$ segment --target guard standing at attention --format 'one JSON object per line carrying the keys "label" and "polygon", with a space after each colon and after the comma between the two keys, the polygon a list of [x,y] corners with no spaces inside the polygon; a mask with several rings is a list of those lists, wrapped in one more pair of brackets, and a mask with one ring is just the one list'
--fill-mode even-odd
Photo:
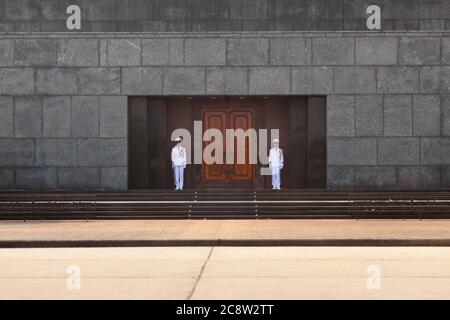
{"label": "guard standing at attention", "polygon": [[283,151],[279,146],[279,139],[274,139],[273,142],[273,146],[270,150],[269,157],[269,167],[271,171],[272,179],[272,185],[274,190],[280,190],[281,188],[281,171],[283,168],[284,164],[284,160]]}
{"label": "guard standing at attention", "polygon": [[175,139],[177,145],[173,148],[171,153],[172,167],[174,171],[174,176],[175,190],[183,190],[184,178],[184,169],[186,168],[187,160],[186,149],[182,145],[183,138],[180,136]]}

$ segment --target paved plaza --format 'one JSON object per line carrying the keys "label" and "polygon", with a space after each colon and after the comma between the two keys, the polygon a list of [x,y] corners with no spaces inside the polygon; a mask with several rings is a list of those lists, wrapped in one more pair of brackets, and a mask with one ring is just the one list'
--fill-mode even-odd
{"label": "paved plaza", "polygon": [[262,241],[266,241],[271,245],[278,241],[286,240],[297,241],[316,241],[314,245],[333,243],[333,241],[343,240],[362,245],[371,241],[382,244],[389,240],[422,242],[425,246],[427,242],[440,241],[444,243],[450,243],[450,220],[316,220],[267,220],[136,220],[102,221],[4,221],[0,222],[0,245],[6,243],[60,242],[65,244],[98,241],[111,242],[112,246],[135,241],[148,241],[148,245],[154,241],[163,244],[177,241],[177,245],[185,243],[197,244],[226,242],[232,240],[254,245]]}
{"label": "paved plaza", "polygon": [[153,247],[149,248],[60,248],[0,249],[0,299],[450,299],[450,248],[437,247],[233,247]]}
{"label": "paved plaza", "polygon": [[[131,220],[125,221],[60,221],[40,222],[5,221],[0,223],[0,244],[15,243],[31,246],[37,243],[63,244],[63,248],[0,248],[0,299],[420,299],[450,299],[450,247],[425,246],[429,242],[450,240],[450,221],[446,220],[189,220]],[[282,240],[323,240],[323,246],[264,246],[260,241],[277,241]],[[237,240],[248,241],[249,246],[234,247],[226,246],[188,245],[202,240],[216,241]],[[389,239],[402,241],[407,245],[421,240],[424,246],[371,247],[367,245],[367,240],[376,240],[382,244]],[[123,247],[69,248],[71,243],[87,243],[97,240]],[[130,247],[130,242],[139,241],[168,241],[167,247]],[[335,241],[350,240],[365,246],[340,247]],[[184,246],[170,246],[171,241],[177,240]]]}

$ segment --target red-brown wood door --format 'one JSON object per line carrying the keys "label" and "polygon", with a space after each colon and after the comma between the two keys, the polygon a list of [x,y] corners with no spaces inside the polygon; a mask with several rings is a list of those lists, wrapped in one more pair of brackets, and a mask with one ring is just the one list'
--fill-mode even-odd
{"label": "red-brown wood door", "polygon": [[[248,181],[253,180],[254,170],[254,166],[250,162],[251,145],[250,138],[241,139],[240,141],[236,136],[234,139],[234,148],[231,148],[231,146],[227,145],[227,151],[232,153],[233,163],[230,167],[229,176],[229,181]],[[228,115],[229,124],[229,128],[236,130],[241,129],[245,132],[249,129],[254,129],[253,118],[253,112],[248,110],[231,110]],[[241,158],[245,156],[245,159],[238,159],[239,155]],[[238,150],[241,150],[242,154],[240,156]],[[255,143],[258,141],[252,141]]]}
{"label": "red-brown wood door", "polygon": [[[253,187],[255,165],[250,163],[251,151],[250,139],[246,137],[245,140],[234,137],[234,143],[227,143],[226,133],[226,129],[241,129],[245,132],[249,129],[254,128],[254,111],[245,109],[221,108],[212,108],[202,110],[203,132],[209,129],[216,129],[220,131],[223,138],[222,143],[223,147],[222,152],[222,163],[215,163],[209,164],[204,161],[202,167],[204,186],[229,187]],[[215,152],[221,152],[216,149],[213,151],[209,150],[205,153],[217,158]],[[211,142],[206,141],[203,145],[204,152]],[[227,162],[227,153],[231,155],[232,163]],[[239,155],[238,149],[242,153]],[[238,163],[238,157],[240,157],[240,161]]]}
{"label": "red-brown wood door", "polygon": [[[218,129],[224,138],[227,125],[227,112],[218,110],[216,111],[204,111],[203,116],[203,132],[210,129]],[[226,169],[225,165],[218,163],[206,164],[203,161],[203,175],[204,181],[225,181],[227,177],[226,173]],[[216,153],[221,151],[216,149],[211,152],[211,156],[215,158],[218,156]],[[211,143],[209,142],[203,142],[203,150],[205,153],[205,148]],[[225,156],[224,151],[222,151],[223,154],[222,158],[225,162]],[[226,150],[225,142],[223,141],[224,150]]]}

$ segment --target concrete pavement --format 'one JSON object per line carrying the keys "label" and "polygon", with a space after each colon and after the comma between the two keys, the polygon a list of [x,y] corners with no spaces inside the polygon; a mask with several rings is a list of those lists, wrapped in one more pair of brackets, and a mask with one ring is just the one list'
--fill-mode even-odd
{"label": "concrete pavement", "polygon": [[229,245],[353,245],[361,246],[380,245],[450,245],[450,220],[326,220],[123,220],[119,221],[27,221],[0,221],[0,247],[44,246],[121,246],[204,245],[208,246]]}
{"label": "concrete pavement", "polygon": [[60,248],[0,249],[0,299],[450,299],[450,248],[440,247],[397,247],[391,248],[375,247],[183,247],[147,248]]}

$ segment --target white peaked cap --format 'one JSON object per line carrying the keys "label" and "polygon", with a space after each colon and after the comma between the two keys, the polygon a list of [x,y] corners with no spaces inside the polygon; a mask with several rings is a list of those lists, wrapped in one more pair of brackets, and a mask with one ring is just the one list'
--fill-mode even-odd
{"label": "white peaked cap", "polygon": [[176,139],[175,137],[175,141],[178,142],[182,141],[181,137],[177,137]]}
{"label": "white peaked cap", "polygon": [[279,139],[273,139],[273,143],[279,143]]}

